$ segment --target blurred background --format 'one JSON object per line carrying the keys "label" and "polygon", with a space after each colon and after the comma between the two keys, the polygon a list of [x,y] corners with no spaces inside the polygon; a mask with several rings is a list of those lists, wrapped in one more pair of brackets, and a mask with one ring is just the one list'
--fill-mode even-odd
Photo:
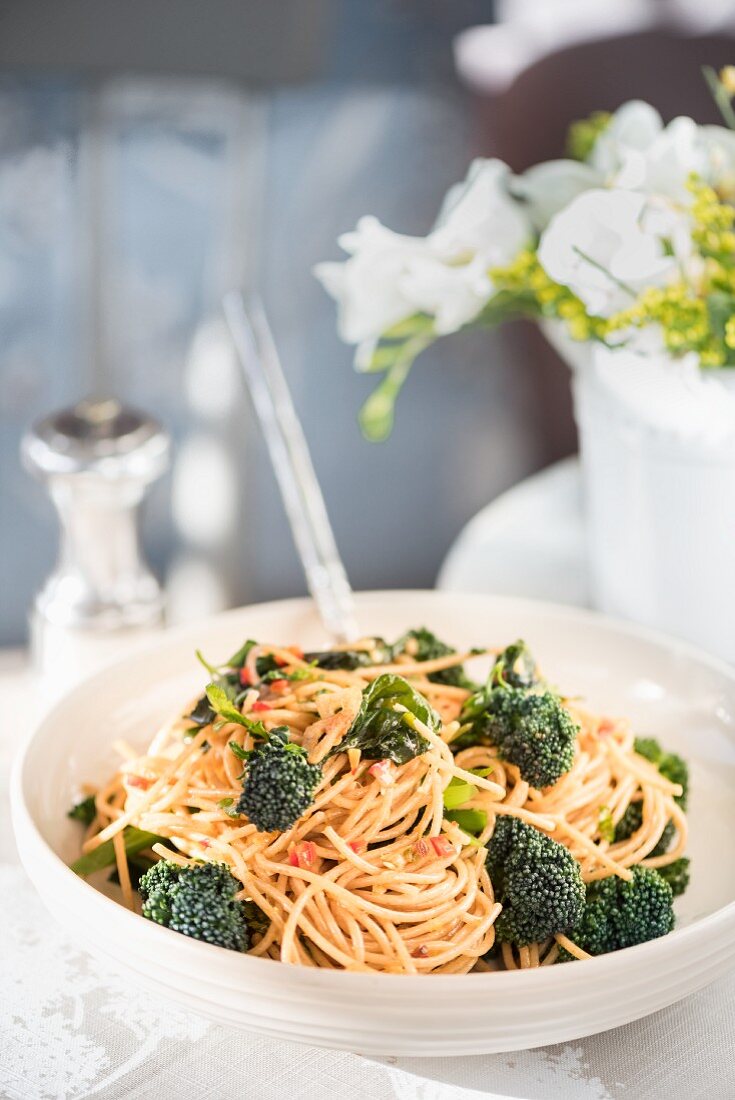
{"label": "blurred background", "polygon": [[220,297],[234,284],[262,291],[351,580],[359,588],[431,586],[453,538],[473,513],[510,485],[576,447],[565,370],[533,329],[465,335],[424,355],[403,395],[394,436],[379,447],[361,440],[355,416],[372,383],[351,371],[351,351],[337,340],[334,306],[310,273],[315,262],[340,256],[335,237],[368,212],[405,234],[428,232],[444,193],[475,155],[500,155],[516,169],[562,153],[570,119],[640,95],[670,117],[680,112],[716,121],[698,67],[734,62],[735,1],[722,0],[384,0],[10,0],[0,5],[0,645],[23,642],[30,601],[55,560],[57,523],[45,492],[21,470],[18,452],[22,432],[37,417],[90,394],[112,394],[158,416],[175,438],[173,469],[147,502],[144,527],[145,552],[166,584],[174,621],[241,603],[301,593],[305,587],[273,478],[221,324]]}

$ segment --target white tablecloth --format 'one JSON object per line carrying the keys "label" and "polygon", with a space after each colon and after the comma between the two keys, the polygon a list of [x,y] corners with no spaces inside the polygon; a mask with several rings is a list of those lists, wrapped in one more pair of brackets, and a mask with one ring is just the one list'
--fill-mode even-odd
{"label": "white tablecloth", "polygon": [[[7,792],[11,755],[32,715],[35,686],[26,676],[21,656],[0,659],[0,1069],[0,1096],[5,1100],[88,1097],[205,1100],[459,1100],[491,1095],[536,1100],[731,1100],[735,1095],[735,976],[728,977],[695,996],[637,1024],[561,1046],[499,1055],[447,1059],[371,1058],[274,1041],[216,1025],[138,990],[124,975],[87,954],[81,944],[67,937],[47,914],[18,863],[10,829]],[[584,586],[578,537],[570,541],[570,523],[579,523],[575,467],[568,464],[540,481],[543,500],[534,499],[535,482],[500,501],[498,519],[488,510],[460,540],[441,577],[444,587],[500,590],[559,598],[561,585],[570,597],[576,584],[578,602]],[[521,555],[534,559],[527,592],[517,571],[509,590],[509,568]],[[537,522],[541,505],[548,515],[540,541]]]}

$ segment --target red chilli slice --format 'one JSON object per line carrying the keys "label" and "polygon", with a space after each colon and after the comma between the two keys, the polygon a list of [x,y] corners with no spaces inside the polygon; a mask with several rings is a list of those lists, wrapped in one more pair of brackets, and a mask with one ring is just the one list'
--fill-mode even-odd
{"label": "red chilli slice", "polygon": [[317,856],[315,843],[308,841],[302,841],[293,846],[289,854],[289,864],[300,869],[310,869],[316,861]]}
{"label": "red chilli slice", "polygon": [[437,856],[441,858],[454,854],[454,849],[448,838],[443,835],[428,838]]}
{"label": "red chilli slice", "polygon": [[272,709],[269,703],[258,700],[259,701],[254,702],[251,708],[251,711],[259,712],[266,711]]}
{"label": "red chilli slice", "polygon": [[138,788],[142,790],[148,790],[153,784],[154,780],[143,776],[127,773],[125,779],[126,785],[133,788]]}
{"label": "red chilli slice", "polygon": [[242,667],[239,671],[239,678],[241,685],[246,687],[251,685],[252,682],[249,670],[245,667]]}
{"label": "red chilli slice", "polygon": [[368,770],[369,774],[376,778],[382,786],[391,786],[395,781],[396,775],[394,767],[389,759],[384,759],[372,765]]}

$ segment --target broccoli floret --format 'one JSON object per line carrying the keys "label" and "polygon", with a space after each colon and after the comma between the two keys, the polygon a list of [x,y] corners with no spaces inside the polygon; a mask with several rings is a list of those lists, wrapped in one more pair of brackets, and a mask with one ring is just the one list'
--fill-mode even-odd
{"label": "broccoli floret", "polygon": [[474,691],[473,695],[467,699],[462,709],[461,720],[464,724],[470,723],[470,727],[452,741],[451,746],[454,753],[479,744],[489,744],[490,740],[484,720],[494,689],[507,687],[530,691],[541,684],[535,660],[524,642],[519,640],[505,648],[496,658],[484,687]]}
{"label": "broccoli floret", "polygon": [[504,908],[495,925],[498,940],[512,943],[520,946],[543,941],[558,932],[565,932],[581,919],[585,902],[585,890],[579,865],[567,848],[519,819],[507,816],[498,819],[488,848],[487,867],[496,896]]}
{"label": "broccoli floret", "polygon": [[260,832],[287,831],[313,803],[315,790],[321,780],[322,772],[319,765],[309,763],[305,749],[289,741],[289,730],[285,727],[277,727],[271,731],[268,740],[251,753],[237,811],[246,815]]}
{"label": "broccoli floret", "polygon": [[523,779],[533,786],[539,788],[550,786],[569,770],[573,764],[578,728],[556,694],[544,689],[535,660],[524,642],[519,640],[500,652],[494,664],[485,687],[470,697],[463,706],[460,720],[465,729],[450,743],[454,752],[479,744],[493,745],[501,758],[518,766]]}
{"label": "broccoli floret", "polygon": [[[558,697],[548,692],[538,694],[515,688],[497,688],[485,694],[483,700],[470,699],[462,713],[461,722],[471,721],[472,744],[483,743],[493,745],[502,759],[518,766],[523,779],[535,788],[544,788],[553,784],[573,766],[578,728]],[[452,749],[468,746],[465,734],[458,743],[452,742]],[[473,709],[480,711],[474,716]]]}
{"label": "broccoli floret", "polygon": [[525,642],[520,639],[506,647],[497,657],[490,674],[490,683],[494,686],[505,686],[525,689],[529,689],[537,685],[541,682],[536,662]]}
{"label": "broccoli floret", "polygon": [[[663,776],[671,782],[682,786],[682,794],[675,797],[675,801],[686,811],[688,792],[688,764],[676,754],[666,752],[654,738],[636,738],[634,750],[655,765]],[[626,840],[642,826],[642,802],[631,802],[615,828],[615,842]],[[668,850],[675,834],[674,822],[668,821],[658,842],[650,854],[656,856],[663,854]]]}
{"label": "broccoli floret", "polygon": [[[591,955],[600,955],[652,940],[670,932],[674,928],[673,897],[671,886],[656,870],[639,866],[632,868],[633,879],[629,882],[614,876],[588,884],[586,902],[581,919],[567,934],[572,941]],[[572,957],[562,950],[561,958],[565,960]]]}
{"label": "broccoli floret", "polygon": [[198,863],[183,867],[170,861],[160,861],[144,874],[140,880],[139,891],[143,900],[142,912],[145,917],[184,935],[212,944],[241,952],[248,951],[249,939],[243,902],[234,899],[242,886],[223,863]]}
{"label": "broccoli floret", "polygon": [[690,861],[688,857],[682,857],[667,865],[656,869],[658,874],[668,883],[672,890],[673,896],[677,897],[683,894],[689,885],[690,875],[689,865]]}
{"label": "broccoli floret", "polygon": [[687,762],[677,754],[667,752],[662,748],[657,740],[650,738],[635,738],[635,751],[655,765],[662,776],[671,782],[682,786],[682,795],[675,796],[675,800],[685,812],[687,805],[689,776]]}

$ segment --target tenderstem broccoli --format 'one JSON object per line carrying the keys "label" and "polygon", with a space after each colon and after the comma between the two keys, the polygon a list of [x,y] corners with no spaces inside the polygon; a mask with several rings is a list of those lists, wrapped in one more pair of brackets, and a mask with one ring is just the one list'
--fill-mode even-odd
{"label": "tenderstem broccoli", "polygon": [[[652,738],[635,738],[635,751],[656,766],[660,773],[671,782],[682,786],[682,795],[675,796],[675,800],[685,811],[687,807],[689,777],[687,763],[679,755],[665,751],[658,741]],[[626,840],[641,828],[643,820],[642,804],[639,800],[630,803],[615,829],[615,842]],[[650,854],[656,856],[664,854],[669,848],[675,832],[673,821],[668,821],[656,845]]]}
{"label": "tenderstem broccoli", "polygon": [[[600,955],[642,943],[667,934],[674,928],[673,897],[672,888],[662,875],[650,868],[637,866],[632,869],[632,878],[629,882],[615,875],[588,884],[586,900],[581,918],[567,934],[572,941],[591,955]],[[571,958],[562,949],[562,959]]]}
{"label": "tenderstem broccoli", "polygon": [[496,896],[504,908],[495,925],[498,940],[520,946],[543,941],[557,933],[565,933],[581,919],[585,903],[585,890],[579,865],[568,849],[537,829],[513,817],[498,817],[488,848],[487,867]]}
{"label": "tenderstem broccoli", "polygon": [[524,642],[518,641],[504,650],[495,661],[486,686],[466,700],[459,719],[465,728],[451,744],[455,752],[476,744],[486,744],[495,747],[500,758],[517,766],[523,779],[535,788],[544,788],[553,784],[573,766],[578,728],[558,696],[545,688],[539,677],[535,661]]}
{"label": "tenderstem broccoli", "polygon": [[322,777],[320,765],[309,763],[306,750],[289,740],[288,727],[276,727],[270,733],[267,740],[249,755],[242,792],[237,805],[238,813],[245,814],[260,832],[288,831],[313,803],[315,791]]}
{"label": "tenderstem broccoli", "polygon": [[535,788],[543,788],[553,784],[573,766],[578,728],[558,697],[548,692],[536,693],[516,688],[495,688],[485,696],[483,709],[473,718],[471,711],[465,710],[460,721],[472,720],[473,743],[485,743],[495,747],[500,758],[518,767],[522,778]]}
{"label": "tenderstem broccoli", "polygon": [[143,900],[142,912],[146,918],[191,938],[240,952],[248,951],[249,936],[244,903],[234,897],[241,889],[241,885],[225,864],[207,862],[181,866],[171,861],[164,860],[155,864],[140,880],[139,891]]}

